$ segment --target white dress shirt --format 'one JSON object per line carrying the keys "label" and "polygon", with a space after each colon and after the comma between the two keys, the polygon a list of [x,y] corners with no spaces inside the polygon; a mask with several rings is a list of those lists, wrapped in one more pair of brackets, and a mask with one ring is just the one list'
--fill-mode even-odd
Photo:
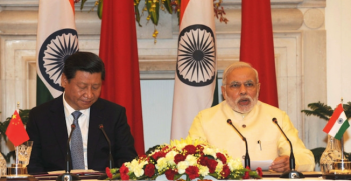
{"label": "white dress shirt", "polygon": [[[87,170],[88,169],[87,154],[88,134],[89,124],[90,108],[83,110],[77,110],[80,111],[82,113],[81,115],[78,119],[78,123],[81,130],[82,136],[83,146],[84,156],[84,160],[85,170]],[[67,129],[68,135],[68,137],[71,131],[71,124],[73,123],[74,119],[72,115],[71,114],[75,111],[65,100],[65,94],[63,94],[63,98],[64,110],[66,122]]]}

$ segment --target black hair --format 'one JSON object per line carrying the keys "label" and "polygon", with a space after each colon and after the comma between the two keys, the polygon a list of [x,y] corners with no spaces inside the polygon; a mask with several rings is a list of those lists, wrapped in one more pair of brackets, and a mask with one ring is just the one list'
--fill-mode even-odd
{"label": "black hair", "polygon": [[79,52],[79,51],[69,56],[65,61],[63,72],[68,80],[68,81],[75,77],[76,72],[78,71],[82,71],[91,73],[101,73],[101,79],[104,80],[105,78],[105,69],[103,61],[95,54],[90,52]]}

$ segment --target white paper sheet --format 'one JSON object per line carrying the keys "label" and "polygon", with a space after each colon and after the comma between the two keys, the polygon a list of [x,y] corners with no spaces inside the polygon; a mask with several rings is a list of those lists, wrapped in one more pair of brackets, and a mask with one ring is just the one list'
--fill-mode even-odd
{"label": "white paper sheet", "polygon": [[[257,167],[261,167],[262,170],[269,170],[269,166],[272,164],[273,160],[261,160],[257,161],[251,161],[250,164],[251,170],[256,170]],[[243,166],[244,164],[244,159],[242,162]]]}

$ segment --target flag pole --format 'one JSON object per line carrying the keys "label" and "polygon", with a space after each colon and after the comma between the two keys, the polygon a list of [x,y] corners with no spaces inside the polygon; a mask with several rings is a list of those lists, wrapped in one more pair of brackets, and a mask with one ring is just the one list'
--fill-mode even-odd
{"label": "flag pole", "polygon": [[[16,162],[15,160],[17,166],[19,163],[19,158],[18,157],[19,153],[19,149],[17,145],[15,148],[16,149],[15,153],[16,151]],[[18,100],[17,105],[17,110],[19,116],[19,110],[20,104]]]}
{"label": "flag pole", "polygon": [[[341,141],[341,158],[343,161],[344,157],[344,139],[343,138],[345,133],[344,133],[341,138],[340,143]],[[343,108],[343,99],[341,96],[341,104]]]}

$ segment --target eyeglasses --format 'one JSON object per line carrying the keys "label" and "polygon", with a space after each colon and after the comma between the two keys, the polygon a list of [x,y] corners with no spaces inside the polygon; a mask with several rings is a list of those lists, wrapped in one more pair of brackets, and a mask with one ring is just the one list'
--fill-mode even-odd
{"label": "eyeglasses", "polygon": [[225,84],[229,86],[229,88],[234,89],[240,89],[242,85],[244,85],[246,89],[252,89],[256,87],[256,84],[252,81],[251,80],[243,83],[239,82],[233,82],[229,84]]}

